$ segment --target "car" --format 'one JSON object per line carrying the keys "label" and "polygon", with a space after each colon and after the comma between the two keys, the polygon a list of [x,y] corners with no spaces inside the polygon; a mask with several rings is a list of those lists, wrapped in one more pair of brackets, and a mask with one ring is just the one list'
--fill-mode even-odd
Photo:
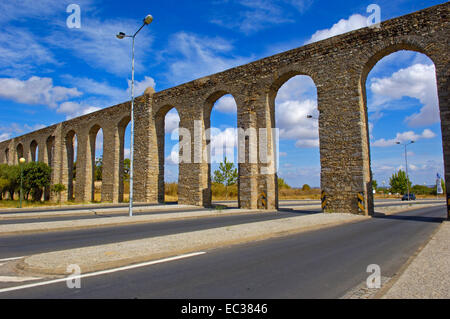
{"label": "car", "polygon": [[402,197],[402,201],[412,201],[416,200],[416,198],[415,194],[411,194],[413,193],[409,194],[409,200],[408,198],[408,194],[406,194]]}

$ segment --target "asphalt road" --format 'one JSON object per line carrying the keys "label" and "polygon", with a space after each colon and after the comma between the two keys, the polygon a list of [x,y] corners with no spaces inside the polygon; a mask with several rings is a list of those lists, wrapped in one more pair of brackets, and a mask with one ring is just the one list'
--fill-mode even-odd
{"label": "asphalt road", "polygon": [[368,265],[375,264],[381,266],[381,276],[392,277],[400,268],[429,238],[446,216],[446,210],[443,206],[415,210],[391,216],[382,216],[359,222],[311,232],[249,244],[211,250],[202,255],[186,259],[82,279],[81,289],[68,289],[65,282],[4,293],[0,293],[0,298],[181,298],[185,299],[210,298],[338,298],[354,287],[366,281],[369,275],[366,271]]}
{"label": "asphalt road", "polygon": [[289,212],[290,211],[275,213],[232,215],[220,217],[212,217],[165,222],[152,223],[107,227],[102,227],[91,229],[68,231],[43,233],[23,235],[0,236],[0,259],[27,256],[33,254],[104,244],[173,234],[247,223],[269,220],[284,218],[320,212],[319,210],[315,211]]}
{"label": "asphalt road", "polygon": [[[45,222],[91,219],[113,217],[128,216],[128,212],[116,213],[96,213],[94,209],[107,208],[109,207],[99,207],[95,208],[87,209],[87,213],[80,215],[73,215],[49,217],[36,217],[30,218],[25,216],[19,219],[0,220],[0,225]],[[170,209],[169,211],[170,205],[157,211],[140,212],[135,214],[137,216],[159,214],[176,213],[194,211],[206,211],[210,209],[204,208]],[[280,209],[288,207],[294,207],[300,211],[302,206],[317,204],[320,205],[318,201],[313,202],[309,201],[280,201]],[[396,206],[406,204],[398,200],[378,200],[374,203],[376,208]],[[412,205],[426,203],[430,203],[430,200],[426,201],[419,201],[411,202]],[[234,207],[234,202],[219,202],[217,203],[230,204]],[[75,209],[69,208],[60,210],[66,212],[74,210]],[[6,216],[12,212],[4,213],[0,212],[0,215],[4,215]],[[36,211],[21,212],[25,214],[31,212],[37,213]],[[114,207],[112,206],[108,208],[117,208],[123,206]],[[42,213],[49,213],[42,211],[38,211]],[[316,211],[318,210],[312,209]]]}

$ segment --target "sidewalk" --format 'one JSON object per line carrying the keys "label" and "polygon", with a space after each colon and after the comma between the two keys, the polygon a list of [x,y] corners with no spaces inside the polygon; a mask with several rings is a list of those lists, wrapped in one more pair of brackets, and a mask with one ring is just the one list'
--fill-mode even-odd
{"label": "sidewalk", "polygon": [[384,299],[446,299],[450,298],[450,222],[444,222],[440,227],[438,231],[418,255],[409,265],[392,286],[381,298]]}

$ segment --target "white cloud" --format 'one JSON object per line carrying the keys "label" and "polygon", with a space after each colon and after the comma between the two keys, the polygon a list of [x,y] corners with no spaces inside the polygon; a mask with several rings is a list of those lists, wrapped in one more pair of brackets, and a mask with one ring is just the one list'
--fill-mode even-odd
{"label": "white cloud", "polygon": [[316,118],[318,117],[317,102],[317,91],[314,83],[310,77],[304,76],[298,76],[291,79],[282,86],[278,92],[276,99],[276,121],[277,126],[280,130],[280,139],[296,140],[296,147],[303,148],[315,148],[319,146],[319,142],[318,119],[308,119],[307,116],[312,115]]}
{"label": "white cloud", "polygon": [[11,134],[9,133],[1,133],[0,136],[0,142],[8,140],[11,138]]}
{"label": "white cloud", "polygon": [[317,31],[312,36],[306,43],[307,44],[323,40],[329,38],[368,26],[368,18],[359,14],[355,14],[346,19],[341,19],[338,23],[334,24],[331,28]]}
{"label": "white cloud", "polygon": [[217,101],[215,105],[214,104],[214,109],[216,109],[220,112],[225,113],[230,113],[234,114],[237,113],[237,106],[233,96],[229,95],[226,95]]}
{"label": "white cloud", "polygon": [[374,95],[374,100],[371,106],[372,110],[386,109],[392,106],[389,102],[408,97],[417,99],[424,105],[418,114],[416,113],[406,118],[406,122],[412,127],[419,127],[434,124],[440,121],[435,70],[434,65],[415,64],[407,68],[402,69],[392,74],[392,76],[384,78],[374,78],[371,82],[370,87],[371,91]]}
{"label": "white cloud", "polygon": [[171,134],[172,133],[177,129],[179,128],[180,117],[179,116],[178,112],[174,109],[173,109],[167,113],[165,120],[165,131],[167,134]]}
{"label": "white cloud", "polygon": [[34,105],[46,105],[53,108],[57,107],[57,103],[83,94],[75,88],[67,88],[53,85],[53,80],[50,78],[42,78],[34,76],[24,81],[18,79],[10,78],[0,78],[0,98],[8,99],[20,103]]}
{"label": "white cloud", "polygon": [[[180,32],[172,36],[169,44],[169,48],[165,54],[167,55],[166,59],[169,63],[168,81],[177,84],[187,82],[205,76],[223,71],[227,69],[241,65],[250,61],[250,58],[236,57],[229,55],[233,47],[230,42],[220,38],[214,38],[202,37],[184,32]],[[227,54],[230,56],[223,56]]]}
{"label": "white cloud", "polygon": [[302,101],[288,101],[277,105],[277,126],[280,130],[280,139],[296,140],[296,146],[299,147],[311,148],[319,146],[318,120],[314,119],[308,119],[307,116],[311,114],[317,114],[317,102],[312,100],[306,100]]}
{"label": "white cloud", "polygon": [[397,142],[404,143],[412,141],[416,142],[422,139],[431,139],[437,136],[432,131],[428,129],[425,129],[420,135],[415,133],[412,131],[410,131],[402,133],[397,133],[396,138],[389,140],[384,139],[380,139],[372,143],[372,146],[379,147],[390,147],[396,145]]}
{"label": "white cloud", "polygon": [[66,115],[67,120],[81,116],[98,111],[102,108],[87,105],[83,103],[81,103],[73,102],[69,101],[70,102],[65,102],[61,104],[57,110],[58,113],[61,113]]}
{"label": "white cloud", "polygon": [[[49,36],[45,38],[45,42],[55,47],[65,50],[75,57],[82,59],[93,68],[103,70],[110,73],[123,76],[128,75],[131,71],[131,40],[127,38],[120,40],[116,38],[116,34],[120,31],[127,33],[133,32],[139,27],[134,20],[100,20],[84,15],[81,29],[76,29],[68,30],[64,23]],[[145,64],[146,58],[149,53],[153,39],[147,27],[137,37],[135,46],[136,58],[135,67],[142,72],[146,70]]]}
{"label": "white cloud", "polygon": [[1,127],[0,125],[0,132],[2,132],[0,135],[0,141],[8,140],[14,137],[15,136],[23,135],[27,133],[41,129],[49,125],[38,124],[30,125],[26,124],[22,125],[15,123],[10,124],[12,125]]}
{"label": "white cloud", "polygon": [[41,71],[46,64],[57,65],[61,64],[56,59],[51,51],[44,45],[39,42],[39,38],[26,30],[7,26],[2,29],[2,35],[0,38],[0,56],[2,57],[0,60],[0,74],[7,76],[13,74],[17,77],[27,76],[32,73],[37,71]]}
{"label": "white cloud", "polygon": [[225,155],[228,160],[234,162],[237,157],[237,130],[234,128],[228,128],[224,130],[214,129],[211,130],[211,141],[210,145],[211,151],[211,163],[222,163]]}

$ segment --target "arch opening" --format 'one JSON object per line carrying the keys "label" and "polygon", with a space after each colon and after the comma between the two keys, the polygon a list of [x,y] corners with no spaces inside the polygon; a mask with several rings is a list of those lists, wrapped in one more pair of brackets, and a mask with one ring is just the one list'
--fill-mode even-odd
{"label": "arch opening", "polygon": [[365,69],[362,78],[361,88],[369,146],[368,165],[375,202],[388,198],[402,198],[408,201],[408,194],[414,194],[416,198],[428,198],[435,199],[439,198],[440,188],[445,188],[443,181],[445,175],[443,157],[443,145],[435,64],[432,60],[419,49],[408,46],[399,47],[395,46],[386,49],[372,57]]}
{"label": "arch opening", "polygon": [[78,141],[77,134],[72,130],[67,133],[65,138],[66,166],[65,170],[67,175],[65,176],[67,193],[67,201],[72,201],[76,200],[75,188],[76,178],[77,157],[77,153]]}
{"label": "arch opening", "polygon": [[129,202],[130,188],[130,166],[131,162],[130,159],[131,141],[130,143],[131,135],[131,116],[126,116],[120,121],[118,125],[119,143],[119,170],[118,174],[119,178],[119,187],[118,202]]}
{"label": "arch opening", "polygon": [[312,78],[307,75],[295,73],[288,73],[281,77],[274,85],[269,97],[272,125],[278,129],[277,161],[276,188],[276,201],[291,200],[321,200],[321,166],[319,132],[319,118],[317,88]]}
{"label": "arch opening", "polygon": [[24,149],[22,144],[20,143],[19,143],[16,148],[17,160],[18,161],[21,159],[19,158],[23,158],[24,154]]}
{"label": "arch opening", "polygon": [[[216,205],[221,204],[225,201],[227,206],[237,207],[239,198],[238,152],[237,111],[237,103],[233,95],[225,91],[218,91],[208,98],[205,105],[204,115],[205,143],[208,168],[207,180],[208,198],[206,202]],[[230,165],[227,176],[227,171],[223,169],[225,166],[225,161]]]}
{"label": "arch opening", "polygon": [[158,182],[158,202],[163,203],[169,203],[178,202],[179,170],[179,160],[180,156],[179,141],[179,135],[180,117],[177,108],[173,106],[165,106],[158,111],[155,117],[156,131],[158,150],[158,161],[159,165]]}
{"label": "arch opening", "polygon": [[38,144],[36,140],[33,140],[30,145],[30,149],[31,161],[33,162],[37,162],[39,158],[39,148]]}
{"label": "arch opening", "polygon": [[96,124],[89,130],[90,151],[91,157],[89,162],[88,160],[88,172],[90,167],[91,193],[91,202],[102,202],[102,191],[103,187],[102,183],[103,179],[103,157],[104,147],[103,130],[100,125]]}

